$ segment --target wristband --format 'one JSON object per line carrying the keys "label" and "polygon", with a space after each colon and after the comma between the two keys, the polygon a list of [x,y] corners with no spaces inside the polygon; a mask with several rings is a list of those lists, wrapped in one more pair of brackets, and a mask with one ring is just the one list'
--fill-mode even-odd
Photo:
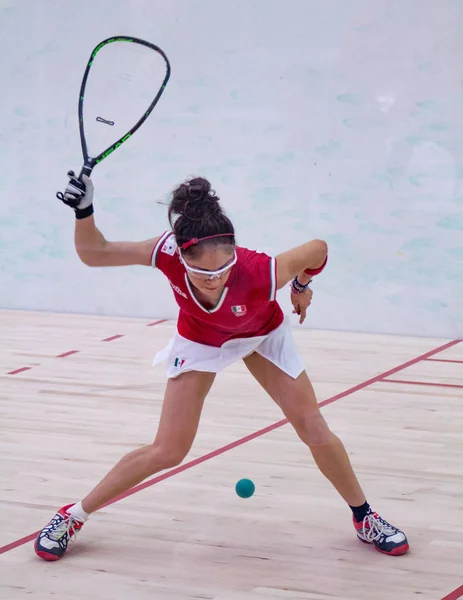
{"label": "wristband", "polygon": [[90,204],[89,206],[83,209],[75,209],[75,215],[77,220],[83,219],[88,217],[94,213],[93,204]]}
{"label": "wristband", "polygon": [[291,289],[293,293],[298,294],[302,294],[306,292],[312,280],[311,280],[306,284],[304,285],[299,282],[296,276],[292,282],[291,283]]}
{"label": "wristband", "polygon": [[322,265],[319,267],[315,269],[312,269],[308,268],[304,270],[304,274],[305,273],[310,276],[312,276],[317,275],[321,273],[325,267],[327,263],[328,257],[328,255],[327,255]]}

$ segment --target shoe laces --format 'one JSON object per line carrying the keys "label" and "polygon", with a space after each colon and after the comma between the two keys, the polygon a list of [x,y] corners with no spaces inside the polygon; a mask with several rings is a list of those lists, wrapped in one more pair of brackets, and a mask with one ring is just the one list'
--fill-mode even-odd
{"label": "shoe laces", "polygon": [[68,515],[63,518],[59,516],[53,518],[51,522],[44,529],[48,538],[55,541],[59,541],[66,535],[71,541],[77,532],[76,526],[82,523],[72,515]]}
{"label": "shoe laces", "polygon": [[398,530],[382,518],[376,513],[368,513],[363,520],[362,526],[365,537],[369,541],[376,541],[383,536],[387,536],[394,535]]}

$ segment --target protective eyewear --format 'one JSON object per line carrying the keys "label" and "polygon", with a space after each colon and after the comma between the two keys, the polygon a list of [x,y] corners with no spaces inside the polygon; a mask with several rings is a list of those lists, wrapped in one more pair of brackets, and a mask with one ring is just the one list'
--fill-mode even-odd
{"label": "protective eyewear", "polygon": [[216,278],[219,278],[226,273],[236,264],[237,260],[237,255],[235,250],[234,252],[234,257],[231,262],[230,262],[216,271],[212,271],[195,268],[187,264],[182,255],[180,251],[179,254],[180,259],[188,273],[194,277],[205,281],[208,280],[212,280]]}

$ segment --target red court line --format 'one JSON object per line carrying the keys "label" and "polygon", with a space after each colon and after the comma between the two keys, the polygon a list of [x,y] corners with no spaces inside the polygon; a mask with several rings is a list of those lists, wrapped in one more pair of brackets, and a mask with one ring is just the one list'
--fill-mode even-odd
{"label": "red court line", "polygon": [[101,341],[107,342],[111,341],[124,337],[124,335],[118,334],[117,334],[104,339]]}
{"label": "red court line", "polygon": [[[280,421],[237,440],[212,452],[171,470],[161,475],[133,487],[103,506],[107,506],[123,499],[174,475],[215,457],[278,428],[288,423],[287,418]],[[455,340],[417,357],[411,360],[348,389],[319,403],[320,408],[325,406],[365,388],[391,374],[395,373],[404,369],[411,365],[415,364],[425,357],[433,355],[457,344],[461,340]]]}
{"label": "red court line", "polygon": [[463,364],[463,360],[448,359],[444,359],[428,358],[429,359],[425,359],[425,360],[437,362],[452,363]]}
{"label": "red court line", "polygon": [[[70,356],[82,352],[79,350],[72,350],[56,355],[55,354],[55,358],[62,358]],[[34,368],[33,366],[28,367],[24,367],[5,373],[8,375],[15,375]],[[106,338],[100,341],[108,342],[124,337],[124,335],[118,334],[113,336]],[[163,323],[167,321],[167,319],[161,319],[163,320],[158,320],[154,322],[149,323],[145,326],[154,326]],[[36,364],[35,366],[40,366],[40,364]]]}
{"label": "red court line", "polygon": [[[278,428],[288,423],[287,419],[283,419],[273,424],[248,435],[198,458],[179,466],[140,484],[128,490],[105,504],[102,508],[117,502],[153,485],[215,457]],[[321,407],[352,394],[357,391],[363,389],[389,375],[404,369],[409,366],[459,343],[462,340],[455,340],[430,351],[357,385],[319,403]],[[35,539],[40,531],[37,531],[27,536],[10,543],[0,548],[0,554],[10,551]]]}
{"label": "red court line", "polygon": [[451,592],[443,598],[440,600],[457,600],[462,597],[463,597],[463,586],[460,586],[460,587]]}
{"label": "red court line", "polygon": [[80,352],[79,350],[70,350],[72,351],[65,352],[61,354],[56,355],[56,358],[62,358],[67,357]]}
{"label": "red court line", "polygon": [[440,383],[435,382],[417,381],[404,380],[388,379],[383,379],[380,381],[401,384],[413,385],[432,386],[436,387],[455,388],[463,388],[463,385],[456,384]]}
{"label": "red court line", "polygon": [[158,320],[147,324],[146,326],[149,327],[157,325],[162,323],[167,322],[167,319],[161,319],[163,320]]}
{"label": "red court line", "polygon": [[23,367],[6,373],[9,375],[13,375],[29,370],[33,368],[34,367]]}

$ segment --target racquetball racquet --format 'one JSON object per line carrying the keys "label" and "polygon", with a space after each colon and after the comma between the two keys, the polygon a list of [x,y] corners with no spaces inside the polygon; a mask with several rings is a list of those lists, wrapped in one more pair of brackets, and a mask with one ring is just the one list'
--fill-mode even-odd
{"label": "racquetball racquet", "polygon": [[79,94],[78,113],[80,137],[83,160],[83,165],[78,180],[84,174],[90,177],[94,167],[106,158],[129,139],[147,119],[158,102],[170,77],[171,69],[168,58],[161,48],[149,42],[134,37],[116,36],[104,40],[95,47],[90,56],[83,77]]}

